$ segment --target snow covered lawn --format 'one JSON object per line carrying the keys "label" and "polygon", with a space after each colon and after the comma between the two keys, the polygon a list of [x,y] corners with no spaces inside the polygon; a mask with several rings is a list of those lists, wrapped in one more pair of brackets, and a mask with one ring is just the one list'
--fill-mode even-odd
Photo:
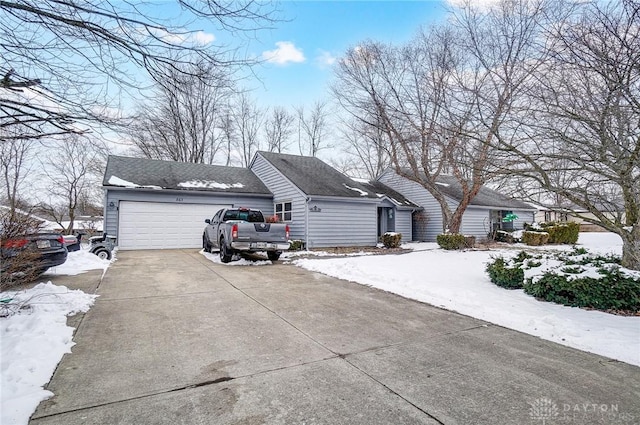
{"label": "snow covered lawn", "polygon": [[[49,381],[63,355],[71,351],[74,328],[67,326],[66,322],[67,316],[88,311],[97,296],[87,294],[79,290],[73,290],[47,282],[38,284],[32,289],[0,293],[0,312],[4,317],[0,318],[1,357],[0,364],[0,423],[4,425],[26,425],[40,402],[54,395],[43,388]],[[47,275],[76,275],[89,270],[100,269],[106,270],[110,263],[84,250],[69,253],[67,261],[62,265],[51,269],[40,278],[46,281]]]}
{"label": "snow covered lawn", "polygon": [[[596,311],[590,311],[539,301],[520,290],[506,290],[491,283],[484,269],[493,255],[514,255],[514,251],[506,248],[487,251],[446,251],[438,248],[437,243],[403,244],[415,250],[411,253],[402,255],[386,255],[325,259],[300,259],[292,261],[295,265],[331,276],[367,285],[523,332],[565,345],[640,366],[640,317],[623,317]],[[597,253],[621,253],[621,240],[617,235],[606,233],[582,233],[577,244]],[[524,245],[517,245],[522,249],[529,248]],[[554,249],[572,249],[566,246]]]}

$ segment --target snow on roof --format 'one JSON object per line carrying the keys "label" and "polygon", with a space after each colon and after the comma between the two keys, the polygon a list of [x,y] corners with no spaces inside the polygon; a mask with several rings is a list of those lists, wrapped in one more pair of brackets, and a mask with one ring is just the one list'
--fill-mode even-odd
{"label": "snow on roof", "polygon": [[447,183],[440,182],[436,181],[435,184],[438,185],[445,187],[449,187],[450,185]]}
{"label": "snow on roof", "polygon": [[369,183],[369,179],[353,177],[351,177],[351,181],[352,180],[359,183]]}
{"label": "snow on roof", "polygon": [[135,183],[133,183],[112,175],[109,179],[108,183],[115,186],[119,186],[131,188],[143,188],[162,189],[161,187],[152,185],[139,185]]}
{"label": "snow on roof", "polygon": [[232,183],[234,184],[219,183],[214,181],[198,180],[192,180],[190,181],[178,183],[178,187],[191,188],[212,188],[223,189],[238,188],[242,188],[245,186],[241,183]]}
{"label": "snow on roof", "polygon": [[360,193],[361,196],[368,196],[368,192],[362,190],[358,188],[348,186],[346,183],[343,183],[344,187],[346,187],[346,188],[357,192]]}

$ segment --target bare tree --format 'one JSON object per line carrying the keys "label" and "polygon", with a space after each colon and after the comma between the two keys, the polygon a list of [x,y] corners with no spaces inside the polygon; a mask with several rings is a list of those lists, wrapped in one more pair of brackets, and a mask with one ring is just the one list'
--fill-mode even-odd
{"label": "bare tree", "polygon": [[[56,143],[56,150],[60,155],[43,161],[44,172],[50,182],[49,189],[49,198],[45,201],[40,203],[40,209],[46,212],[63,228],[63,232],[69,234],[73,233],[78,208],[89,198],[97,198],[98,194],[98,178],[91,173],[92,163],[99,159],[99,153],[94,147],[95,142],[78,135],[69,135]],[[62,222],[68,217],[69,225],[65,227]]]}
{"label": "bare tree", "polygon": [[185,64],[206,62],[217,68],[227,68],[252,62],[238,56],[232,47],[214,44],[212,35],[184,29],[196,19],[206,19],[213,23],[217,30],[237,33],[257,30],[272,24],[273,6],[267,3],[245,0],[237,1],[179,0],[182,13],[168,19],[162,16],[161,8],[140,7],[130,2],[94,0],[36,0],[4,1],[0,2],[0,44],[3,48],[0,63],[0,128],[19,127],[12,137],[43,137],[55,134],[75,133],[87,128],[74,123],[113,123],[117,115],[111,108],[119,108],[118,100],[122,91],[135,93],[137,88],[149,85],[147,79],[161,83],[169,80],[168,69],[182,73],[190,69]]}
{"label": "bare tree", "polygon": [[[6,198],[11,212],[9,217],[14,217],[20,195],[19,190],[22,185],[32,166],[32,149],[35,143],[34,140],[15,138],[9,136],[6,140],[0,142],[0,164],[2,175],[3,194]],[[11,131],[9,130],[4,130],[0,129],[0,135]]]}
{"label": "bare tree", "polygon": [[239,157],[240,165],[244,167],[248,167],[254,155],[259,149],[259,134],[262,123],[262,112],[251,98],[245,93],[240,93],[237,98],[231,109],[233,132],[235,135],[235,148]]}
{"label": "bare tree", "polygon": [[167,71],[171,78],[170,83],[157,84],[154,97],[140,105],[138,115],[130,127],[130,133],[133,145],[147,158],[213,164],[221,150],[223,141],[219,130],[220,122],[224,117],[232,90],[232,84],[224,69],[220,70],[208,64],[201,63],[190,71],[178,72],[174,70]]}
{"label": "bare tree", "polygon": [[295,117],[288,112],[284,107],[274,107],[271,111],[271,113],[264,123],[267,147],[269,152],[273,152],[282,153],[288,146],[289,140],[293,132],[293,126]]}
{"label": "bare tree", "polygon": [[298,121],[300,136],[304,136],[304,139],[299,138],[299,148],[301,156],[306,154],[315,157],[320,150],[330,147],[326,141],[328,134],[328,117],[329,115],[327,103],[322,101],[316,101],[313,105],[309,113],[305,112],[304,106],[297,108]]}
{"label": "bare tree", "polygon": [[567,202],[589,213],[580,215],[583,220],[600,226],[621,236],[623,243],[622,265],[640,271],[640,25],[640,6],[636,1],[625,1],[608,4],[595,2],[582,5],[570,18],[549,29],[547,40],[550,60],[531,88],[529,102],[535,105],[535,111],[522,119],[531,138],[520,143],[504,143],[502,147],[520,162],[515,173],[527,177],[558,202]]}
{"label": "bare tree", "polygon": [[[490,178],[501,153],[494,147],[496,139],[513,137],[514,129],[508,127],[509,117],[523,95],[525,85],[541,60],[534,42],[542,27],[543,9],[538,3],[525,0],[505,0],[488,9],[479,9],[470,4],[455,10],[450,24],[421,34],[407,45],[399,48],[370,41],[350,50],[338,66],[337,83],[333,91],[343,106],[357,119],[367,125],[380,128],[386,135],[391,162],[397,173],[424,186],[440,204],[443,220],[443,231],[459,232],[464,212],[485,182]],[[453,175],[461,186],[461,200],[453,209],[438,183],[439,176]]]}
{"label": "bare tree", "polygon": [[370,125],[365,122],[357,120],[352,120],[349,122],[345,122],[341,127],[342,138],[346,144],[345,150],[350,156],[350,158],[341,158],[340,167],[351,175],[357,175],[371,179],[375,179],[380,176],[385,169],[390,165],[390,157],[387,149],[389,144],[386,134],[382,129],[380,125]]}

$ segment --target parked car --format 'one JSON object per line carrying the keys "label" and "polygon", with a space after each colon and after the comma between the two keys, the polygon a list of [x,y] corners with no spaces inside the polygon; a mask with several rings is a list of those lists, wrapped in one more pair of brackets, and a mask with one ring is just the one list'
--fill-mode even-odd
{"label": "parked car", "polygon": [[64,243],[66,247],[68,252],[72,252],[80,250],[80,241],[78,237],[74,235],[63,235]]}
{"label": "parked car", "polygon": [[217,212],[212,219],[204,220],[207,224],[203,233],[203,248],[206,252],[210,252],[214,249],[218,249],[222,263],[227,263],[231,261],[235,253],[245,253],[266,251],[269,259],[274,261],[279,258],[283,250],[289,249],[289,225],[281,223],[267,223],[261,211],[244,208],[237,209],[222,209]]}
{"label": "parked car", "polygon": [[3,240],[0,246],[0,256],[1,264],[0,271],[3,273],[10,273],[27,274],[35,276],[42,274],[49,268],[63,264],[67,258],[68,252],[62,235],[58,233],[37,233],[12,237]]}

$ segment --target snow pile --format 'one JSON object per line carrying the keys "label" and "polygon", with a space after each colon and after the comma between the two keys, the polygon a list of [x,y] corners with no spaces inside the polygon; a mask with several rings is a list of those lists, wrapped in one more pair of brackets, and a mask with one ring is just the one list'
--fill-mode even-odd
{"label": "snow pile", "polygon": [[241,258],[237,260],[231,261],[230,263],[223,263],[220,259],[219,254],[208,253],[201,249],[200,253],[206,257],[206,258],[215,263],[220,264],[227,266],[257,266],[270,265],[273,263],[269,260],[262,260],[254,261]]}
{"label": "snow pile", "polygon": [[111,260],[104,260],[89,252],[90,250],[83,248],[78,251],[70,252],[69,251],[66,262],[61,265],[48,269],[44,275],[77,275],[86,272],[90,270],[101,269],[105,271],[114,260],[115,262],[115,254]]}
{"label": "snow pile", "polygon": [[86,312],[94,302],[96,295],[90,295],[78,290],[70,290],[63,286],[56,286],[50,282],[39,284],[32,289],[21,291],[8,291],[0,294],[0,300],[11,300],[0,305],[0,312],[10,316],[0,318],[1,355],[0,368],[1,405],[0,424],[26,424],[40,402],[52,396],[51,392],[43,389],[50,379],[63,354],[71,352],[74,328],[66,326],[66,317],[81,312]]}
{"label": "snow pile", "polygon": [[[331,276],[367,285],[470,316],[558,343],[623,361],[640,366],[640,317],[626,317],[543,302],[525,294],[523,290],[506,290],[491,283],[485,271],[486,264],[496,255],[508,256],[513,255],[513,250],[475,251],[458,252],[433,249],[433,243],[426,250],[400,255],[363,256],[332,259],[299,259],[294,261],[295,265]],[[612,252],[621,251],[620,240],[616,235],[604,234],[594,234],[578,241],[590,250]]]}

